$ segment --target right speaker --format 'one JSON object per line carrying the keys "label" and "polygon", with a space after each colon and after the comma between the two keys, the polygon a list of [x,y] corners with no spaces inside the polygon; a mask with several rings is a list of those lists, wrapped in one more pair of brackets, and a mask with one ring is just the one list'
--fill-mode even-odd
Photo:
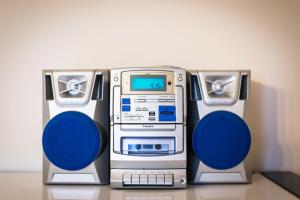
{"label": "right speaker", "polygon": [[246,109],[249,96],[250,76],[250,71],[241,70],[239,71],[193,71],[189,72],[187,78],[188,84],[187,118],[188,154],[188,161],[187,166],[188,174],[188,181],[190,184],[211,183],[251,183],[250,149],[251,145],[251,133],[247,123],[248,113]]}

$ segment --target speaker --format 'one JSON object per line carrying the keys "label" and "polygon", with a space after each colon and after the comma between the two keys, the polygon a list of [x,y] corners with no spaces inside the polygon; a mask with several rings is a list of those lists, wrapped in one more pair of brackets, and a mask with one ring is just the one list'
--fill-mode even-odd
{"label": "speaker", "polygon": [[250,148],[251,148],[251,133],[247,123],[248,116],[247,106],[249,97],[250,71],[241,71],[192,71],[188,73],[187,81],[188,89],[187,127],[188,145],[188,181],[190,184],[211,183],[247,183],[251,182]]}
{"label": "speaker", "polygon": [[105,70],[43,70],[43,129],[42,143],[43,149],[43,180],[44,184],[109,184],[109,72]]}

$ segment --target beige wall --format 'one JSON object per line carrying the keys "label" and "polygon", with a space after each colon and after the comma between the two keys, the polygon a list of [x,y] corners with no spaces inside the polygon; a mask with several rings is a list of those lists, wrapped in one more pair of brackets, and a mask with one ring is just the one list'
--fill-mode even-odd
{"label": "beige wall", "polygon": [[200,1],[192,0],[151,0],[138,0],[134,1],[122,0],[91,1],[87,0],[18,0],[0,0],[0,112],[0,170],[41,170],[42,162],[41,133],[42,135],[41,68],[86,68],[102,66],[114,67],[119,66],[146,66],[160,64],[168,64],[180,66],[190,69],[229,69],[248,68],[252,70],[252,104],[255,163],[255,170],[291,170],[300,174],[300,64],[300,1],[296,0],[269,1],[215,0]]}

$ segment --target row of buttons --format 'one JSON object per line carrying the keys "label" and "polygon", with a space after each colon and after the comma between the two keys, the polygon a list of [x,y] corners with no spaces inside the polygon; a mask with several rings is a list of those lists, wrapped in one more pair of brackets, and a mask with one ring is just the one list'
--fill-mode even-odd
{"label": "row of buttons", "polygon": [[123,177],[123,181],[124,185],[173,185],[173,174],[124,174]]}
{"label": "row of buttons", "polygon": [[[128,120],[140,120],[141,117],[139,116],[125,116],[125,119]],[[149,117],[149,119],[148,117],[149,121],[155,121],[155,117]]]}
{"label": "row of buttons", "polygon": [[139,102],[175,102],[175,99],[137,99],[134,101]]}
{"label": "row of buttons", "polygon": [[148,111],[148,108],[144,107],[142,108],[138,107],[134,110],[137,111]]}
{"label": "row of buttons", "polygon": [[140,116],[125,116],[125,120],[140,120]]}

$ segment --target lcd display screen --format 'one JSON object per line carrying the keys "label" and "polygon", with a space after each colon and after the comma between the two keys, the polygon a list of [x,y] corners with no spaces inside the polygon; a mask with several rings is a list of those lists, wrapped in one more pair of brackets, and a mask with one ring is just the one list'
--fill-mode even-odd
{"label": "lcd display screen", "polygon": [[130,90],[133,91],[166,91],[166,76],[164,75],[131,75],[130,78]]}

